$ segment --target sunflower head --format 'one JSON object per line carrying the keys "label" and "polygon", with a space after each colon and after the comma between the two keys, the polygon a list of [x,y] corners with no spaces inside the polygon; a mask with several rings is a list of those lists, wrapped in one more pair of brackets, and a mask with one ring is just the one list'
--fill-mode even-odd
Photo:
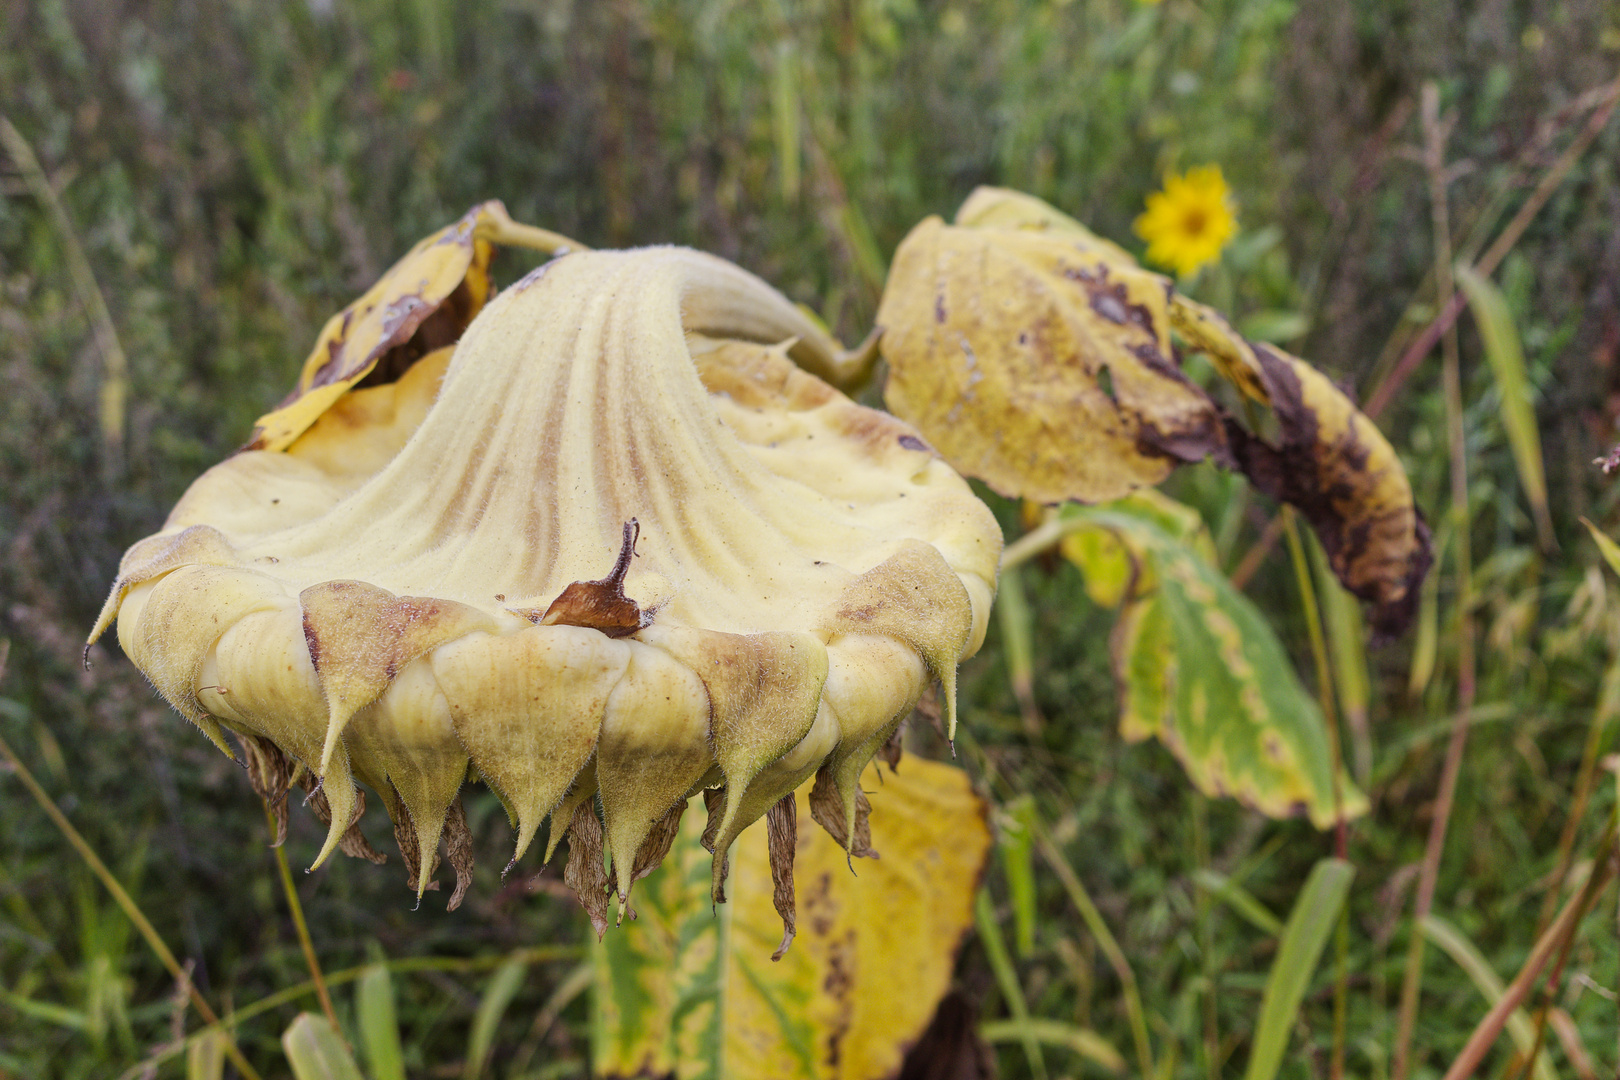
{"label": "sunflower head", "polygon": [[1149,261],[1174,270],[1178,275],[1187,276],[1219,258],[1221,251],[1237,230],[1230,192],[1218,165],[1191,168],[1185,174],[1168,174],[1163,190],[1149,194],[1146,200],[1146,211],[1135,219],[1133,230],[1148,243],[1146,257]]}

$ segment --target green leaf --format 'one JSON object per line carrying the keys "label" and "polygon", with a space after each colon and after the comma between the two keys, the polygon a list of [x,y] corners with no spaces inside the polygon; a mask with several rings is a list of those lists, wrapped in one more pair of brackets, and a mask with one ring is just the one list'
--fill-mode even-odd
{"label": "green leaf", "polygon": [[501,965],[490,978],[476,1012],[470,1034],[467,1054],[462,1075],[464,1080],[476,1080],[483,1075],[499,1024],[511,1002],[521,987],[528,969],[528,964],[524,959],[513,958]]}
{"label": "green leaf", "polygon": [[1322,952],[1347,897],[1355,871],[1350,863],[1337,859],[1323,859],[1315,865],[1291,912],[1266,984],[1246,1080],[1273,1080],[1280,1066],[1301,1004]]}
{"label": "green leaf", "polygon": [[1457,281],[1467,298],[1481,335],[1487,361],[1498,388],[1500,416],[1521,482],[1530,503],[1542,548],[1549,550],[1555,545],[1549,509],[1541,443],[1534,409],[1532,389],[1526,369],[1520,338],[1503,293],[1486,277],[1467,265],[1457,266]]}
{"label": "green leaf", "polygon": [[356,988],[356,1012],[361,1043],[372,1080],[405,1080],[402,1048],[396,1013],[394,992],[390,972],[383,963],[369,965],[359,979]]}
{"label": "green leaf", "polygon": [[[1094,531],[1111,534],[1133,568],[1111,644],[1115,674],[1122,693],[1121,732],[1130,741],[1156,736],[1173,752],[1199,790],[1211,795],[1229,795],[1275,818],[1305,812],[1320,829],[1335,822],[1335,780],[1328,732],[1317,701],[1303,688],[1285,650],[1261,612],[1214,566],[1212,542],[1193,511],[1159,495],[1139,492],[1129,498],[1095,506],[1067,506],[1063,516],[1088,521],[1064,542],[1064,555],[1110,584],[1118,578],[1119,555],[1086,535]],[[1367,801],[1342,770],[1336,780],[1346,818],[1365,812]]]}
{"label": "green leaf", "polygon": [[283,1049],[296,1080],[365,1080],[343,1039],[326,1018],[316,1014],[306,1012],[300,1014],[282,1036]]}

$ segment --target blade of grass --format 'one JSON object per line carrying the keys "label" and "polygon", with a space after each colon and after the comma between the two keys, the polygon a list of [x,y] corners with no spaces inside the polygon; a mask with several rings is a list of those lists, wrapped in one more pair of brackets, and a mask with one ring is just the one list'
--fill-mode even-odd
{"label": "blade of grass", "polygon": [[[1421,928],[1426,937],[1450,956],[1464,971],[1484,998],[1493,1006],[1500,1002],[1505,991],[1505,985],[1486,959],[1458,929],[1441,917],[1431,914],[1422,921]],[[1507,1016],[1507,1029],[1523,1056],[1532,1054],[1536,1042],[1534,1025],[1523,1008],[1516,1008]],[[1535,1062],[1535,1074],[1539,1080],[1555,1080],[1556,1075],[1546,1054],[1538,1053]]]}
{"label": "blade of grass", "polygon": [[286,897],[298,940],[313,982],[322,1011],[334,1031],[342,1037],[341,1032],[297,892],[283,846],[276,845],[274,839],[278,833],[277,820],[268,800],[261,800],[272,840],[272,845],[282,887]]}
{"label": "blade of grass", "polygon": [[365,1080],[337,1029],[324,1017],[306,1012],[300,1014],[283,1034],[282,1041],[283,1049],[296,1080]]}
{"label": "blade of grass", "polygon": [[476,1011],[469,1038],[467,1055],[462,1074],[464,1080],[478,1080],[484,1073],[499,1024],[514,997],[521,988],[528,970],[528,964],[520,958],[514,957],[498,968],[489,980]]}
{"label": "blade of grass", "polygon": [[1014,1022],[1022,1028],[1022,1041],[1031,1072],[1040,1080],[1045,1080],[1047,1073],[1039,1042],[1028,1029],[1030,1019],[1026,1000],[996,920],[988,892],[981,887],[977,896],[975,910],[976,927],[988,961]]}
{"label": "blade of grass", "polygon": [[1122,1055],[1105,1039],[1093,1030],[1056,1020],[1037,1018],[1030,1018],[1021,1023],[1017,1021],[994,1021],[981,1024],[979,1031],[980,1037],[990,1043],[1020,1042],[1032,1038],[1042,1044],[1063,1047],[1108,1071],[1118,1073],[1123,1071],[1126,1063]]}
{"label": "blade of grass", "polygon": [[1533,989],[1543,969],[1556,954],[1561,954],[1572,940],[1581,920],[1616,873],[1616,861],[1611,852],[1615,837],[1615,816],[1611,813],[1609,825],[1595,849],[1600,855],[1584,888],[1568,901],[1556,920],[1538,940],[1515,979],[1508,986],[1495,1006],[1480,1021],[1461,1052],[1446,1073],[1443,1080],[1469,1080],[1502,1031],[1513,1011],[1518,1008]]}
{"label": "blade of grass", "polygon": [[[536,946],[509,953],[500,953],[471,957],[419,957],[379,962],[392,973],[399,974],[427,971],[457,973],[494,969],[514,956],[523,956],[530,964],[560,960],[577,960],[585,950],[577,946]],[[118,1080],[132,1080],[144,1074],[147,1068],[163,1064],[202,1038],[219,1031],[223,1027],[235,1027],[266,1013],[315,994],[314,983],[307,981],[278,991],[241,1008],[227,1013],[224,1018],[194,1032],[181,1043],[167,1045],[119,1075]],[[374,965],[368,964],[325,974],[328,987],[355,981]]]}
{"label": "blade of grass", "polygon": [[1002,636],[1004,655],[1010,683],[1019,706],[1025,734],[1038,736],[1045,724],[1035,701],[1033,686],[1033,615],[1027,601],[1017,568],[1005,568],[998,582],[996,611]]}
{"label": "blade of grass", "polygon": [[63,203],[42,168],[29,143],[4,115],[0,115],[0,141],[22,174],[31,193],[45,207],[58,234],[75,291],[86,312],[101,361],[98,397],[99,423],[102,435],[104,472],[109,481],[122,473],[129,377],[127,359],[104,296]]}
{"label": "blade of grass", "polygon": [[1466,265],[1456,267],[1456,279],[1471,308],[1483,342],[1485,355],[1498,389],[1500,416],[1521,482],[1530,503],[1542,551],[1553,551],[1556,546],[1550,514],[1541,441],[1520,337],[1503,293],[1486,277]]}
{"label": "blade of grass", "polygon": [[1342,859],[1323,859],[1315,865],[1292,909],[1268,977],[1245,1080],[1273,1080],[1280,1066],[1305,993],[1326,943],[1338,920],[1355,873],[1354,867]]}
{"label": "blade of grass", "polygon": [[361,1043],[372,1080],[405,1080],[402,1049],[391,974],[385,964],[377,963],[368,966],[358,978],[356,988],[356,1013]]}
{"label": "blade of grass", "polygon": [[[1582,131],[1543,176],[1534,191],[1480,259],[1474,265],[1478,272],[1487,276],[1493,273],[1581,157],[1602,132],[1620,99],[1620,74],[1605,89]],[[1389,375],[1370,393],[1364,413],[1375,419],[1392,402],[1400,387],[1436,345],[1452,330],[1466,302],[1460,295],[1442,295],[1439,313],[1405,351]]]}
{"label": "blade of grass", "polygon": [[1015,947],[1020,959],[1028,959],[1034,950],[1036,918],[1036,892],[1033,863],[1033,825],[1035,810],[1033,798],[1025,794],[1004,807],[998,830],[998,843],[1012,907]]}
{"label": "blade of grass", "polygon": [[1125,955],[1079,878],[1060,851],[1043,830],[1036,826],[1036,843],[1041,853],[1056,874],[1121,983],[1124,1002],[1135,1045],[1140,1076],[1157,1077],[1145,1016],[1134,971]]}
{"label": "blade of grass", "polygon": [[226,1058],[223,1037],[216,1032],[191,1044],[187,1050],[186,1080],[222,1080]]}
{"label": "blade of grass", "polygon": [[506,1076],[516,1078],[528,1075],[530,1064],[542,1040],[556,1022],[564,1009],[593,985],[595,970],[592,962],[586,961],[573,969],[555,988],[536,1016],[525,1039],[511,1059]]}
{"label": "blade of grass", "polygon": [[1265,934],[1272,936],[1279,936],[1283,929],[1283,923],[1248,891],[1217,871],[1205,868],[1197,871],[1192,875],[1194,883],[1231,908],[1235,913]]}
{"label": "blade of grass", "polygon": [[[1442,377],[1450,457],[1450,482],[1456,587],[1454,603],[1457,616],[1457,704],[1414,902],[1413,927],[1403,979],[1391,1073],[1392,1080],[1407,1080],[1411,1067],[1410,1052],[1421,992],[1425,938],[1417,928],[1431,910],[1470,724],[1476,689],[1467,454],[1457,334],[1453,324],[1442,335]],[[1432,82],[1424,85],[1422,96],[1425,155],[1435,242],[1435,268],[1442,305],[1449,305],[1453,297],[1452,262],[1444,160],[1446,125],[1441,119],[1438,87]]]}
{"label": "blade of grass", "polygon": [[[5,739],[0,736],[0,753],[10,764],[15,774],[85,864],[104,886],[176,982],[188,987],[190,1000],[203,1020],[210,1025],[219,1025],[218,1017],[187,976],[183,968],[142,911],[87,842],[55,804]],[[260,1080],[260,1076],[242,1054],[233,1037],[227,1032],[226,1053],[245,1080]],[[3,679],[10,646],[9,639],[0,639],[0,679]]]}

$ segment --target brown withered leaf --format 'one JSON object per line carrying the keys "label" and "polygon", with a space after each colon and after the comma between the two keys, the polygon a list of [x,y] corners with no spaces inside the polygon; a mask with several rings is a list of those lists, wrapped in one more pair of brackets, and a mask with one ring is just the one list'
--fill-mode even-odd
{"label": "brown withered leaf", "polygon": [[680,831],[681,819],[687,807],[687,799],[678,803],[656,823],[638,849],[632,865],[631,882],[639,881],[659,866],[669,851]]}
{"label": "brown withered leaf", "polygon": [[[413,820],[403,800],[390,785],[386,795],[389,803],[388,810],[393,826],[394,837],[407,871],[407,888],[413,893],[417,892],[422,869],[419,841]],[[434,852],[427,870],[428,880],[426,891],[438,891],[439,881],[431,880],[438,864],[438,855]]]}
{"label": "brown withered leaf", "polygon": [[808,799],[812,819],[822,826],[829,836],[843,848],[851,858],[880,858],[871,845],[870,802],[864,790],[857,788],[855,819],[853,835],[846,824],[842,800],[830,770],[824,767],[818,772]]}
{"label": "brown withered leaf", "polygon": [[770,959],[777,962],[785,955],[795,937],[797,928],[793,870],[797,841],[796,796],[790,792],[770,808],[766,815],[769,866],[773,885],[773,904],[783,923],[783,939]]}
{"label": "brown withered leaf", "polygon": [[917,426],[952,466],[1007,495],[1047,502],[1108,500],[1160,482],[1178,465],[1227,454],[1217,407],[1180,369],[1170,340],[1168,280],[1127,264],[1078,237],[1027,228],[963,228],[930,217],[914,229],[896,253],[878,316],[883,354],[892,367],[884,398],[893,412]]}
{"label": "brown withered leaf", "polygon": [[288,817],[287,799],[293,773],[293,764],[274,743],[252,734],[237,733],[243,748],[243,762],[252,790],[269,804],[276,822],[276,835],[271,847],[280,847],[286,840]]}
{"label": "brown withered leaf", "polygon": [[603,863],[603,829],[593,804],[588,801],[579,805],[574,814],[569,831],[569,854],[564,873],[564,882],[572,890],[586,912],[599,939],[606,931],[608,920],[608,879]]}
{"label": "brown withered leaf", "polygon": [[597,630],[611,638],[629,636],[649,624],[652,613],[645,612],[624,593],[623,586],[639,535],[639,522],[633,518],[624,524],[621,550],[610,573],[604,579],[593,581],[577,581],[570,584],[543,612],[513,609],[519,614],[540,625],[563,625],[584,627]]}
{"label": "brown withered leaf", "polygon": [[456,875],[456,885],[447,905],[447,911],[454,911],[460,906],[471,883],[474,860],[473,842],[461,798],[458,796],[449,806],[444,824],[443,841],[448,859]]}
{"label": "brown withered leaf", "polygon": [[[386,863],[388,856],[375,850],[363,834],[359,825],[365,810],[366,798],[364,788],[355,787],[355,808],[349,824],[339,841],[338,850],[351,857],[359,858],[378,865]],[[306,803],[322,824],[331,825],[332,813],[327,797],[312,773],[305,769],[299,777],[299,784],[307,792]],[[278,820],[278,832],[282,826]]]}
{"label": "brown withered leaf", "polygon": [[1345,588],[1371,605],[1370,622],[1376,640],[1386,640],[1402,634],[1415,612],[1421,584],[1432,562],[1431,534],[1415,504],[1410,483],[1393,449],[1376,427],[1327,377],[1299,359],[1261,343],[1249,343],[1282,438],[1275,447],[1227,419],[1228,436],[1237,464],[1259,490],[1298,508],[1319,536],[1330,565]]}
{"label": "brown withered leaf", "polygon": [[903,755],[903,739],[904,723],[896,727],[885,744],[878,751],[875,757],[887,763],[892,773],[897,772],[899,763]]}
{"label": "brown withered leaf", "polygon": [[284,450],[341,396],[367,380],[378,383],[393,381],[420,356],[457,341],[494,291],[488,269],[495,248],[480,232],[480,225],[505,212],[497,201],[473,207],[458,221],[421,241],[357,300],[327,322],[293,389],[277,408],[259,418],[245,450]]}

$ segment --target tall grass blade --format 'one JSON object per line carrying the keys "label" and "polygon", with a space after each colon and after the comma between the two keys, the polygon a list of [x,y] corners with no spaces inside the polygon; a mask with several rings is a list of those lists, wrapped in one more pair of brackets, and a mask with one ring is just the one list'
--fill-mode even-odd
{"label": "tall grass blade", "polygon": [[1117,1049],[1094,1030],[1058,1020],[1034,1018],[1023,1021],[994,1021],[981,1024],[979,1035],[988,1043],[1017,1042],[1032,1038],[1043,1044],[1067,1048],[1086,1060],[1110,1072],[1121,1073],[1127,1064]]}
{"label": "tall grass blade", "polygon": [[[1439,916],[1431,914],[1421,922],[1421,928],[1426,937],[1455,961],[1469,977],[1484,998],[1494,1007],[1500,1002],[1505,992],[1505,985],[1487,960],[1457,928]],[[1510,1013],[1506,1022],[1507,1029],[1522,1056],[1531,1053],[1536,1045],[1535,1027],[1526,1011],[1521,1006]],[[1537,1080],[1556,1080],[1556,1073],[1547,1054],[1543,1051],[1536,1055],[1534,1073]]]}
{"label": "tall grass blade", "polygon": [[1552,550],[1556,545],[1550,516],[1541,442],[1520,337],[1505,297],[1490,279],[1464,264],[1456,268],[1456,278],[1471,307],[1498,390],[1500,415],[1526,496],[1530,503],[1542,550]]}
{"label": "tall grass blade", "polygon": [[296,1080],[364,1080],[363,1076],[340,1035],[325,1017],[305,1011],[298,1016],[282,1037],[283,1049]]}
{"label": "tall grass blade", "polygon": [[390,972],[384,964],[373,964],[366,969],[356,984],[356,1011],[360,1041],[372,1080],[405,1080],[402,1048],[396,1013],[395,996]]}
{"label": "tall grass blade", "polygon": [[1035,811],[1033,799],[1026,795],[1005,806],[999,830],[1000,851],[1012,905],[1015,949],[1021,959],[1028,959],[1034,950],[1036,918],[1036,894],[1033,860],[1033,826]]}
{"label": "tall grass blade", "polygon": [[1273,1080],[1281,1064],[1300,1006],[1325,944],[1336,924],[1354,876],[1354,867],[1342,859],[1323,859],[1314,866],[1289,917],[1267,981],[1246,1080]]}
{"label": "tall grass blade", "polygon": [[1204,867],[1193,874],[1193,882],[1229,907],[1242,918],[1261,931],[1271,936],[1279,936],[1283,931],[1283,923],[1248,891],[1225,875]]}
{"label": "tall grass blade", "polygon": [[510,1004],[522,985],[528,970],[528,963],[520,958],[512,958],[498,968],[489,981],[475,1015],[469,1039],[467,1055],[462,1075],[464,1080],[478,1080],[484,1073],[499,1024]]}
{"label": "tall grass blade", "polygon": [[981,888],[976,899],[975,914],[976,928],[998,986],[1012,1016],[1012,1022],[1019,1027],[1021,1038],[1031,1073],[1040,1080],[1045,1080],[1047,1073],[1039,1042],[1029,1027],[1030,1021],[1027,1002],[996,920],[988,892]]}
{"label": "tall grass blade", "polygon": [[998,586],[996,612],[1001,632],[1009,680],[1018,704],[1026,733],[1037,736],[1044,724],[1035,701],[1033,687],[1033,615],[1023,590],[1019,571],[1004,567]]}

